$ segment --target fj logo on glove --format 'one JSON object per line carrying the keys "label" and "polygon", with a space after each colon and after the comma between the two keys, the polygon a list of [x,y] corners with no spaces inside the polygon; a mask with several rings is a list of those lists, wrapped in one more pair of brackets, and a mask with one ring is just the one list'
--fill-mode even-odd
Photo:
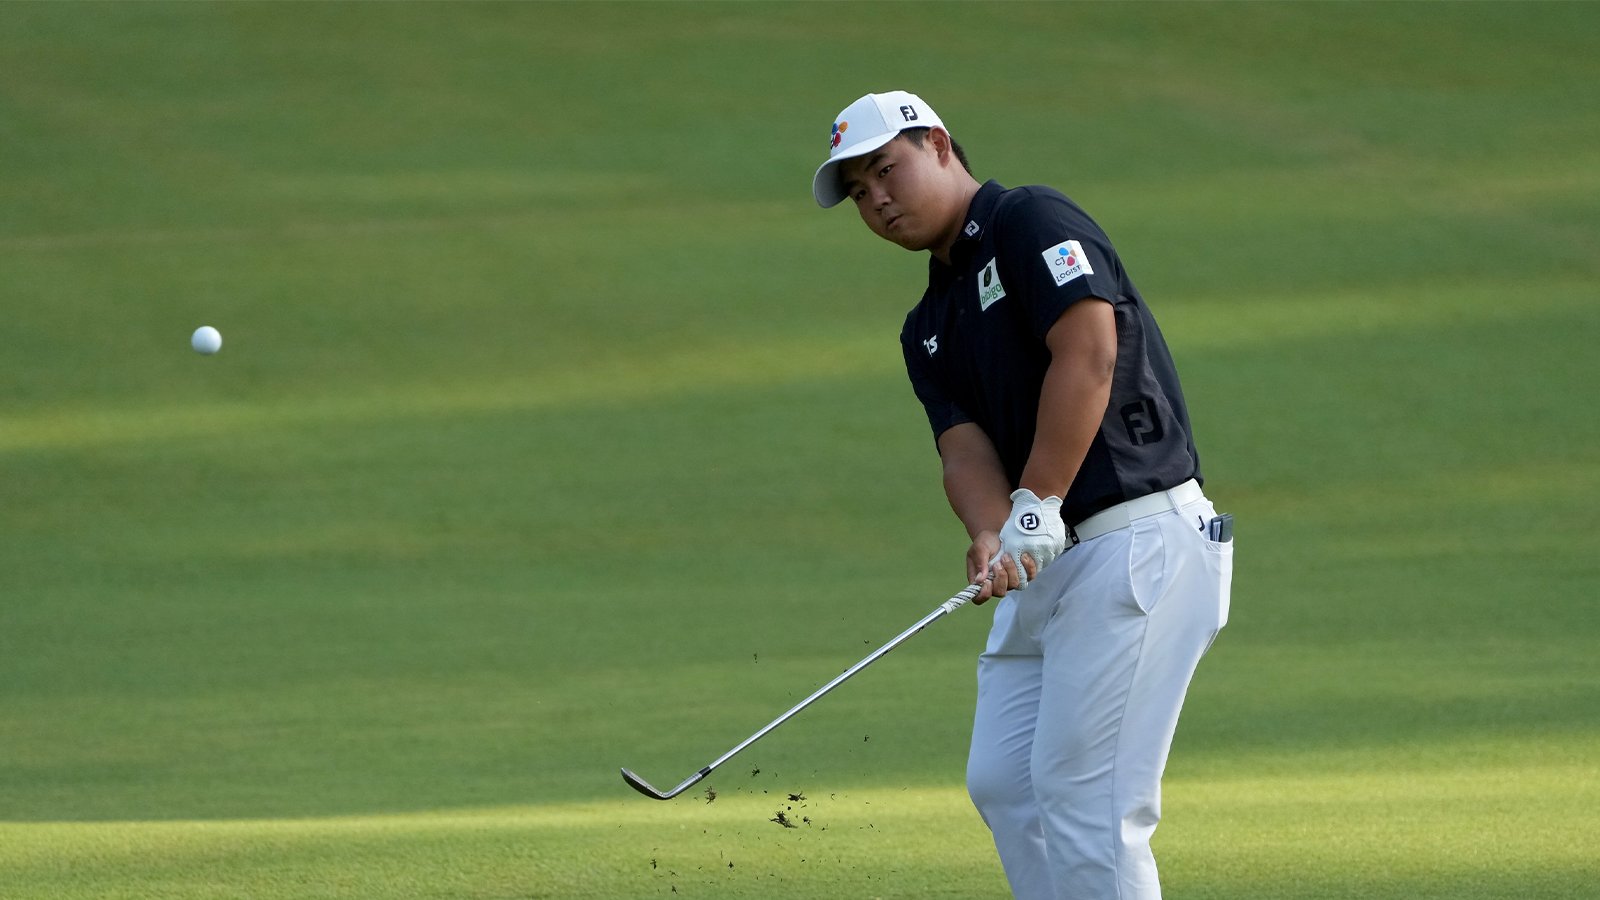
{"label": "fj logo on glove", "polygon": [[1031,531],[1038,530],[1040,523],[1039,517],[1035,514],[1030,512],[1022,515],[1018,521],[1020,527],[1025,530]]}

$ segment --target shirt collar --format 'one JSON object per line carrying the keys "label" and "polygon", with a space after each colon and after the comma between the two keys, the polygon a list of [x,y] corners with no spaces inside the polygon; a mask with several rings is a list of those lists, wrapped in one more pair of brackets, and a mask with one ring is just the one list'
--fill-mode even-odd
{"label": "shirt collar", "polygon": [[[983,184],[973,197],[965,214],[961,231],[952,247],[952,260],[959,267],[973,248],[962,246],[981,242],[1000,196],[1006,190],[999,182],[991,179]],[[947,267],[930,254],[929,261],[931,270],[937,271]]]}
{"label": "shirt collar", "polygon": [[980,241],[986,229],[1000,195],[1005,189],[998,181],[991,179],[983,184],[970,202],[961,233],[957,239],[957,243],[964,241]]}

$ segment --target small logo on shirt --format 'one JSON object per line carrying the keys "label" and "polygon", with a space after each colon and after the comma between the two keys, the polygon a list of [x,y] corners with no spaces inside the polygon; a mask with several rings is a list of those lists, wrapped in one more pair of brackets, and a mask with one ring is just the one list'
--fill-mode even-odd
{"label": "small logo on shirt", "polygon": [[1121,407],[1120,414],[1125,426],[1130,443],[1136,446],[1151,444],[1161,441],[1164,436],[1164,430],[1157,414],[1154,402],[1147,398],[1140,398]]}
{"label": "small logo on shirt", "polygon": [[979,232],[979,225],[975,220],[971,220],[966,225],[962,232],[968,237],[973,237]]}
{"label": "small logo on shirt", "polygon": [[991,259],[982,271],[978,278],[980,309],[986,310],[997,301],[1005,297],[1006,293],[998,275],[996,259]]}
{"label": "small logo on shirt", "polygon": [[938,349],[938,336],[934,335],[922,342],[930,356],[934,355]]}
{"label": "small logo on shirt", "polygon": [[838,147],[842,141],[843,133],[848,129],[848,121],[834,123],[830,140],[830,150]]}
{"label": "small logo on shirt", "polygon": [[1046,250],[1041,254],[1058,287],[1085,274],[1095,274],[1079,242],[1075,240],[1068,240]]}

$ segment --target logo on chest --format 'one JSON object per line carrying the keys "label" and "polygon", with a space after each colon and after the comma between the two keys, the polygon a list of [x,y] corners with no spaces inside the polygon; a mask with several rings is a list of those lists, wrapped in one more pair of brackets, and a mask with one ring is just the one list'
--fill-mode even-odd
{"label": "logo on chest", "polygon": [[1072,280],[1087,274],[1092,275],[1094,272],[1079,243],[1074,240],[1068,240],[1046,250],[1041,253],[1057,286],[1061,286]]}
{"label": "logo on chest", "polygon": [[978,285],[980,309],[986,310],[997,301],[1004,298],[1006,294],[997,271],[997,259],[991,259],[977,278]]}

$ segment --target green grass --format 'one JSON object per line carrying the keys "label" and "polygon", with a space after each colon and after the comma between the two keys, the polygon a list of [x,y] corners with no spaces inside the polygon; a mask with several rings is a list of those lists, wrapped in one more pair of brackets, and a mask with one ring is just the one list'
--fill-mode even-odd
{"label": "green grass", "polygon": [[[1157,849],[1169,898],[1587,898],[1600,896],[1600,505],[1600,368],[1600,13],[1593,5],[7,5],[0,15],[0,648],[0,893],[8,897],[703,897],[1006,897],[994,851],[960,787],[984,610],[943,622],[716,775],[717,802],[648,803],[615,776],[624,763],[660,784],[687,775],[959,587],[964,541],[940,494],[933,447],[900,368],[895,336],[924,265],[807,197],[828,117],[863,91],[906,86],[935,104],[986,177],[1059,186],[1102,220],[1162,324],[1181,367],[1212,497],[1240,521],[1233,621],[1199,670],[1172,755]],[[814,825],[787,831],[768,821],[787,792],[804,792]],[[198,358],[183,342],[200,323],[223,331],[222,354]]]}
{"label": "green grass", "polygon": [[[0,824],[7,866],[44,896],[134,898],[414,896],[461,897],[682,896],[913,897],[1006,896],[985,829],[960,788],[863,789],[798,800],[749,788],[720,794],[711,806],[691,798],[670,805],[618,800],[445,812],[263,820]],[[1539,758],[1549,745],[1507,747],[1518,760],[1511,766],[1445,766],[1428,771],[1169,780],[1166,802],[1177,808],[1163,827],[1167,893],[1190,897],[1289,896],[1315,898],[1495,896],[1541,898],[1588,896],[1600,871],[1590,847],[1573,841],[1568,823],[1584,820],[1600,797],[1600,782],[1582,761]],[[769,821],[781,810],[797,827],[786,830]]]}

